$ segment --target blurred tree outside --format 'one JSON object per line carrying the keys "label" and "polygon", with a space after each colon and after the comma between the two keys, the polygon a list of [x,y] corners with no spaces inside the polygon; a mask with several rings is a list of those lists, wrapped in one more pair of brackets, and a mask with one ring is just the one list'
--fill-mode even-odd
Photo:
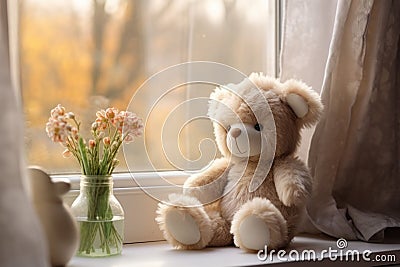
{"label": "blurred tree outside", "polygon": [[[50,4],[43,1],[21,1],[20,8],[20,36],[21,82],[27,127],[28,163],[44,166],[50,170],[76,171],[78,166],[73,159],[65,159],[61,157],[62,148],[50,142],[45,132],[44,127],[49,116],[51,108],[60,103],[69,110],[75,112],[83,122],[88,137],[91,122],[95,119],[95,113],[98,109],[114,106],[122,110],[126,108],[133,89],[138,87],[144,80],[143,64],[143,44],[141,40],[140,5],[141,1],[127,1],[111,11],[106,9],[106,1],[98,1],[92,0],[90,10],[85,14],[80,14],[73,5],[73,1],[55,1]],[[122,168],[124,167],[124,161],[120,159]]]}

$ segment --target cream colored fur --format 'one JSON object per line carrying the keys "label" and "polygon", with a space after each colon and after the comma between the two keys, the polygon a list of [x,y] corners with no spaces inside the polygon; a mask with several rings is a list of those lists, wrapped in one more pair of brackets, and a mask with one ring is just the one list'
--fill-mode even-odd
{"label": "cream colored fur", "polygon": [[[239,84],[219,87],[212,93],[208,115],[214,120],[214,132],[217,144],[224,158],[215,160],[204,172],[192,176],[185,182],[183,195],[172,195],[168,203],[159,204],[157,221],[167,241],[179,249],[200,249],[206,246],[221,246],[234,244],[246,251],[255,251],[255,248],[246,247],[252,240],[254,232],[246,234],[246,225],[259,226],[269,250],[286,246],[296,233],[296,228],[312,188],[312,180],[306,165],[294,156],[300,137],[300,132],[303,127],[309,127],[318,121],[322,111],[322,106],[319,96],[302,82],[291,80],[281,83],[277,79],[254,73]],[[271,166],[258,166],[261,156],[250,152],[249,157],[244,157],[237,152],[231,153],[232,144],[227,145],[227,141],[242,145],[250,142],[235,142],[237,132],[231,131],[231,125],[239,124],[248,125],[242,131],[258,124],[262,124],[258,128],[266,140],[276,140],[276,147],[266,146],[267,150],[260,153],[272,153],[270,158]],[[184,229],[192,229],[193,239],[186,238],[190,233],[184,233],[185,240],[178,240],[171,234],[170,230],[178,231],[176,225],[168,225],[167,214],[174,209],[184,213],[180,224],[185,225],[187,216],[191,216],[197,224],[198,229],[188,227]],[[263,172],[262,183],[253,191],[249,190],[256,168],[261,168]],[[187,240],[196,240],[195,235],[199,230],[202,238],[195,244],[183,244]],[[252,243],[259,247],[260,240]]]}
{"label": "cream colored fur", "polygon": [[[205,247],[211,240],[214,234],[211,227],[212,223],[204,208],[199,201],[195,198],[190,196],[173,194],[170,197],[169,202],[175,206],[163,204],[160,203],[157,212],[158,216],[156,220],[164,234],[164,236],[172,245],[174,247],[178,249],[200,249]],[[198,225],[198,229],[200,232],[200,240],[195,244],[183,244],[172,235],[171,235],[166,226],[166,216],[169,211],[177,209],[182,212],[186,212],[188,215],[193,217],[197,221]],[[192,206],[187,208],[181,206]]]}
{"label": "cream colored fur", "polygon": [[[232,221],[231,233],[234,235],[234,241],[235,245],[247,251],[253,251],[247,248],[242,244],[241,237],[239,233],[239,229],[242,222],[249,216],[254,215],[262,219],[266,224],[269,228],[270,234],[270,242],[268,245],[269,247],[276,248],[283,246],[288,241],[287,232],[287,225],[285,219],[280,212],[268,199],[262,198],[257,197],[249,201],[240,208],[235,214]],[[258,249],[262,249],[262,247]]]}
{"label": "cream colored fur", "polygon": [[183,193],[186,195],[190,195],[198,199],[201,203],[206,204],[220,198],[222,195],[227,182],[227,175],[229,168],[229,161],[225,158],[221,158],[216,160],[203,172],[198,174],[194,174],[185,181],[183,188]]}

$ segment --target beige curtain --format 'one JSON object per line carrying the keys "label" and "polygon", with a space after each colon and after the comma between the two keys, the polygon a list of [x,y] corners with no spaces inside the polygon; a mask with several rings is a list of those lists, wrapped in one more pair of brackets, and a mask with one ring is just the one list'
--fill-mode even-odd
{"label": "beige curtain", "polygon": [[12,87],[11,80],[9,54],[9,45],[7,6],[7,0],[0,0],[0,109],[0,168],[1,172],[0,177],[0,266],[4,267],[13,266],[48,266],[48,256],[43,234],[38,221],[28,197],[23,188],[22,183],[22,179],[25,173],[23,165],[22,134],[21,127],[22,121],[16,101],[15,92]]}
{"label": "beige curtain", "polygon": [[[318,1],[306,0],[302,1],[289,0],[285,2],[285,27],[282,54],[282,77],[297,76],[314,85],[322,84],[321,96],[325,107],[325,113],[314,133],[309,151],[308,163],[315,180],[315,186],[312,199],[307,207],[309,218],[317,229],[332,236],[371,241],[384,239],[385,228],[400,227],[400,54],[399,46],[400,26],[400,1],[357,1]],[[302,49],[302,38],[311,38],[317,43],[313,43],[311,48]],[[286,52],[295,52],[299,54],[293,61]],[[322,6],[315,2],[330,2],[332,6]],[[302,63],[302,68],[292,67]]]}

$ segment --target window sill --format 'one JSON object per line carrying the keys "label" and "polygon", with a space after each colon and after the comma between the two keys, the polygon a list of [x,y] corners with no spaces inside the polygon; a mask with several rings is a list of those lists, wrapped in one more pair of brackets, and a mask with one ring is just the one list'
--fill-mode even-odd
{"label": "window sill", "polygon": [[[273,265],[279,263],[279,266],[295,265],[299,264],[301,266],[302,262],[296,262],[290,261],[286,256],[285,260],[279,260],[276,256],[271,260],[261,261],[257,258],[257,254],[246,253],[237,248],[233,247],[208,248],[203,250],[181,251],[174,250],[171,246],[164,241],[160,242],[151,242],[125,245],[123,251],[122,255],[105,258],[89,258],[73,257],[67,267],[89,267],[93,266],[100,267],[117,266],[121,267],[128,266],[161,266],[165,267],[172,266],[251,266],[269,264]],[[369,258],[373,259],[377,255],[396,255],[396,262],[368,262],[362,261],[357,263],[349,261],[348,264],[352,266],[375,266],[391,264],[400,264],[400,244],[383,244],[369,243],[357,241],[349,241],[346,249],[353,250],[357,250],[361,252],[368,250],[373,251]],[[287,251],[294,250],[300,252],[304,250],[315,250],[317,257],[321,257],[321,252],[330,248],[337,249],[336,240],[322,235],[303,235],[295,237]],[[343,265],[347,262],[332,261],[326,258],[322,261],[329,266]],[[320,265],[319,261],[310,261],[309,264]]]}

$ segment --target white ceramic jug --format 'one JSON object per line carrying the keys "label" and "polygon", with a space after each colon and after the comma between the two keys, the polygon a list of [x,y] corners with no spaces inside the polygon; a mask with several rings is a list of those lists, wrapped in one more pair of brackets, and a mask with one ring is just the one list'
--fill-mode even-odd
{"label": "white ceramic jug", "polygon": [[37,214],[42,225],[47,238],[49,250],[50,260],[52,266],[63,266],[67,264],[76,251],[78,243],[78,231],[77,224],[68,206],[63,203],[62,196],[70,190],[70,182],[62,181],[53,182],[47,173],[37,167],[31,167],[29,170],[29,181],[32,199]]}

